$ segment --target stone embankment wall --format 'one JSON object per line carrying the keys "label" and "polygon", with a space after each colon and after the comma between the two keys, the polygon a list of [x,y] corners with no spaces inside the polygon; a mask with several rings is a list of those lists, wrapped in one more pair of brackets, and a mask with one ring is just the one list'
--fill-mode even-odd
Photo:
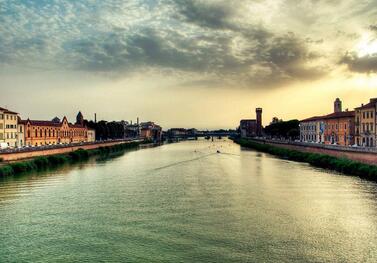
{"label": "stone embankment wall", "polygon": [[33,158],[33,157],[53,155],[60,154],[68,153],[79,149],[83,149],[87,150],[96,149],[100,147],[104,147],[111,146],[119,144],[123,144],[133,142],[131,141],[115,141],[111,142],[102,142],[93,144],[69,146],[60,148],[46,149],[23,152],[4,153],[0,153],[0,157],[4,162],[20,160]]}
{"label": "stone embankment wall", "polygon": [[301,145],[297,145],[288,143],[276,142],[268,140],[254,140],[260,143],[266,143],[278,147],[305,152],[325,154],[341,158],[346,158],[352,160],[357,161],[368,164],[372,164],[377,165],[377,153],[372,152],[368,151],[364,152],[359,149],[355,150],[351,149],[347,150],[343,150],[340,147],[338,151],[334,146],[331,150],[326,147],[315,146]]}

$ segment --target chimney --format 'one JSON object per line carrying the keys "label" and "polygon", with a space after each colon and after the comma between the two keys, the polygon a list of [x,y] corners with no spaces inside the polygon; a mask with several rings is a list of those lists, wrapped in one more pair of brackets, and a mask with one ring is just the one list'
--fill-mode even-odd
{"label": "chimney", "polygon": [[94,122],[97,123],[97,116],[95,112],[94,117]]}
{"label": "chimney", "polygon": [[137,125],[139,125],[139,117],[137,117]]}

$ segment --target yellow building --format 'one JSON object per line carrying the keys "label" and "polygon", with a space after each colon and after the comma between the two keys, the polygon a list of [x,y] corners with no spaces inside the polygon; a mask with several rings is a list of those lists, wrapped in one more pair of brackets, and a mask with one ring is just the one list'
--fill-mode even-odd
{"label": "yellow building", "polygon": [[88,129],[87,132],[87,142],[94,142],[96,141],[95,136],[95,130],[92,129]]}
{"label": "yellow building", "polygon": [[376,147],[376,118],[377,102],[377,98],[372,98],[368,104],[355,108],[355,132],[356,144],[360,146],[371,147]]}
{"label": "yellow building", "polygon": [[18,138],[17,146],[20,147],[24,147],[25,145],[25,125],[20,122],[20,118],[19,117],[18,125],[18,129],[17,140]]}
{"label": "yellow building", "polygon": [[9,147],[13,148],[18,146],[18,134],[18,113],[0,107],[0,143],[6,143]]}

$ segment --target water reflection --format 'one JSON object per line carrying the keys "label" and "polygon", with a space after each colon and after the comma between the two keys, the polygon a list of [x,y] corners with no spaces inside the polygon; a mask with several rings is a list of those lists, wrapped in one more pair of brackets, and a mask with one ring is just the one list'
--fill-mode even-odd
{"label": "water reflection", "polygon": [[200,141],[186,142],[130,152],[112,159],[96,160],[42,174],[9,179],[0,182],[0,241],[0,258],[7,262],[31,261],[48,262],[54,261],[171,262],[376,262],[377,218],[376,184],[356,178],[335,174],[303,164],[275,158],[267,154],[244,150],[228,141]]}

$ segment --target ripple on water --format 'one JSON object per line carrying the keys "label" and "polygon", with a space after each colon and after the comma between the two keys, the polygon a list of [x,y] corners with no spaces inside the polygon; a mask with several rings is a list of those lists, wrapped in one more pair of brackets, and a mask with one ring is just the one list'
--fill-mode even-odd
{"label": "ripple on water", "polygon": [[270,155],[243,149],[227,141],[200,141],[186,142],[126,153],[121,157],[72,167],[59,171],[0,181],[0,241],[0,258],[6,262],[228,262],[377,262],[377,243],[376,184],[358,179],[333,173],[304,164],[275,158]]}

